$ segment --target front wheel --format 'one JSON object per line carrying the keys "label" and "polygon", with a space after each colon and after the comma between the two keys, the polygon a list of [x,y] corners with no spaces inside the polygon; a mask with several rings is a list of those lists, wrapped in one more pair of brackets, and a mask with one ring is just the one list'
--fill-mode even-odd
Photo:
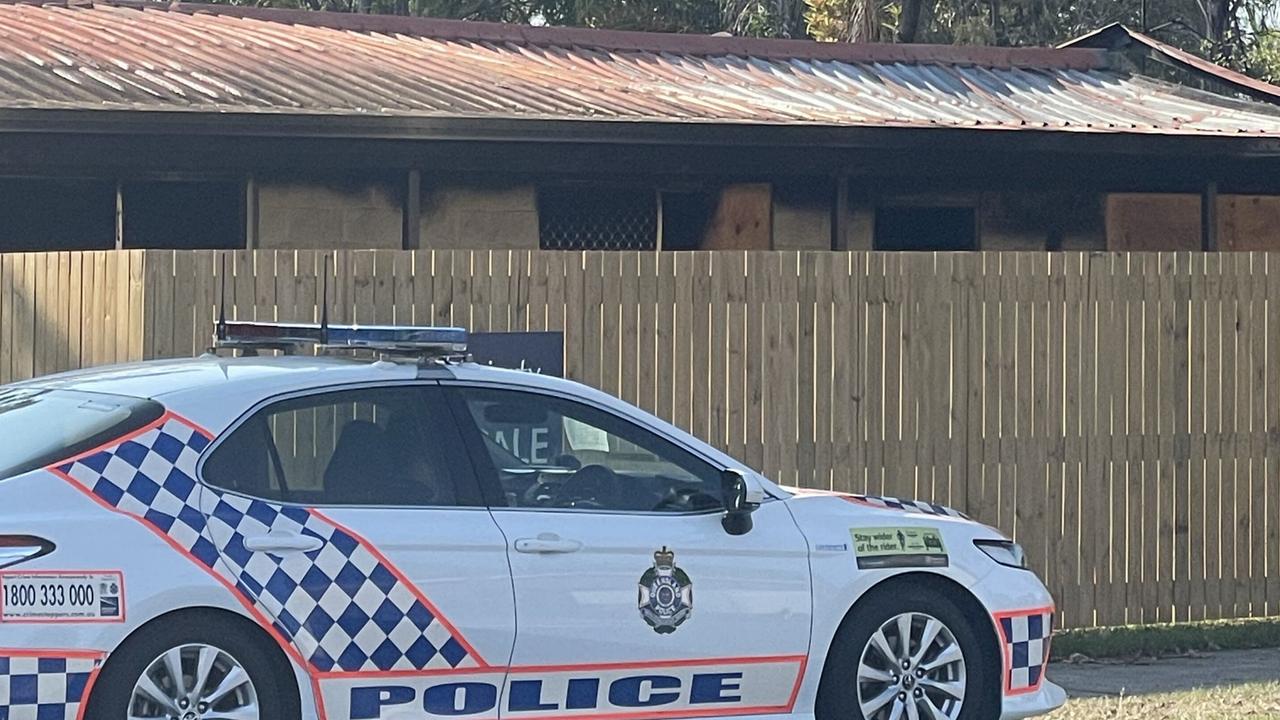
{"label": "front wheel", "polygon": [[817,720],[985,720],[996,715],[990,704],[989,688],[999,680],[997,668],[985,660],[985,654],[966,614],[942,594],[914,586],[897,593],[878,593],[857,606],[843,624],[831,648],[821,682],[817,704]]}
{"label": "front wheel", "polygon": [[96,685],[87,716],[88,720],[297,720],[297,701],[291,698],[287,670],[258,637],[247,636],[243,629],[212,623],[196,622],[147,627],[113,654]]}

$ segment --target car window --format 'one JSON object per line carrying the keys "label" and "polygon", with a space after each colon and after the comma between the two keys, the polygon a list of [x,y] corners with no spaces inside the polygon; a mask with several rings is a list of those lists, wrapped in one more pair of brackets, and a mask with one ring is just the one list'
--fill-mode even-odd
{"label": "car window", "polygon": [[203,468],[203,477],[209,485],[265,499],[313,505],[449,506],[468,503],[459,501],[458,482],[469,478],[470,469],[456,425],[438,388],[381,387],[351,390],[295,398],[275,403],[255,413],[215,448]]}
{"label": "car window", "polygon": [[646,512],[706,512],[723,508],[720,471],[655,434],[631,422],[589,406],[540,394],[514,391],[465,388],[460,390],[465,406],[480,431],[488,460],[500,483],[507,506],[513,507]]}
{"label": "car window", "polygon": [[160,418],[165,408],[152,401],[104,394],[67,390],[0,388],[0,475],[0,479],[15,476],[95,448],[103,443],[139,429]]}

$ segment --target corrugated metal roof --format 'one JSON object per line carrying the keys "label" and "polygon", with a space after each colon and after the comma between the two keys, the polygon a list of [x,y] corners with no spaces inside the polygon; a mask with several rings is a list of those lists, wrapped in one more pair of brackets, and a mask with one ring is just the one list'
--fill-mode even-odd
{"label": "corrugated metal roof", "polygon": [[1080,49],[1013,49],[831,44],[542,28],[448,21],[179,4],[162,6],[91,3],[71,5],[0,4],[0,108],[91,109],[366,116],[591,120],[851,126],[944,127],[1178,134],[1280,135],[1280,115],[1270,106],[1207,94],[1109,69],[1103,51]]}
{"label": "corrugated metal roof", "polygon": [[1268,83],[1216,64],[1129,28],[1120,23],[1115,23],[1062,44],[1059,48],[1101,48],[1118,50],[1132,44],[1140,45],[1173,65],[1197,74],[1210,77],[1248,96],[1270,103],[1280,103],[1280,87]]}

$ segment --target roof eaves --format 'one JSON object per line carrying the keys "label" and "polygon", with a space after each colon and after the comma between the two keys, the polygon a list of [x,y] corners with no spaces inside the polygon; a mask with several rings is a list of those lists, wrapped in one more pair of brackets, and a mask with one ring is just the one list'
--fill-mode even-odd
{"label": "roof eaves", "polygon": [[573,120],[553,118],[381,116],[296,113],[210,112],[199,110],[169,111],[102,109],[86,112],[80,108],[0,108],[0,134],[62,134],[247,137],[264,138],[521,143],[746,147],[889,147],[951,146],[959,138],[1001,137],[1002,144],[1025,142],[1063,149],[1085,147],[1073,144],[1082,141],[1103,152],[1152,152],[1185,155],[1201,154],[1280,157],[1280,137],[1270,134],[1221,132],[1189,134],[1170,129],[1139,133],[1109,132],[1079,127],[1053,129],[997,124],[968,125],[889,123],[830,125],[819,123],[726,123],[706,121]]}

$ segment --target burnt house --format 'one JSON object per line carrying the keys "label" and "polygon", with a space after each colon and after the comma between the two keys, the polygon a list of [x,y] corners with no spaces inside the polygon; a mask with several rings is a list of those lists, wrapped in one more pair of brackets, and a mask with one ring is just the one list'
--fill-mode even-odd
{"label": "burnt house", "polygon": [[917,250],[1280,250],[1280,90],[1178,52],[1122,28],[1108,28],[1064,47],[1022,49],[822,43],[551,28],[174,3],[77,2],[0,7],[0,251],[137,248],[852,249]]}

